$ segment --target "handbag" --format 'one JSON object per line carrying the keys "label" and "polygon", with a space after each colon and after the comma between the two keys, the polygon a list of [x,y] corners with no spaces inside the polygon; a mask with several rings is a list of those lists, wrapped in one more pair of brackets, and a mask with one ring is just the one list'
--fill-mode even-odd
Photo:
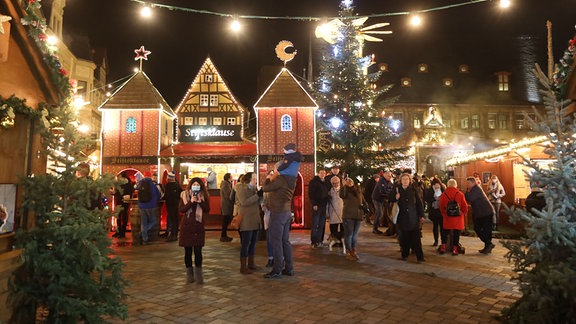
{"label": "handbag", "polygon": [[243,214],[239,213],[233,217],[233,218],[230,224],[230,227],[233,229],[238,229],[239,231],[243,218]]}

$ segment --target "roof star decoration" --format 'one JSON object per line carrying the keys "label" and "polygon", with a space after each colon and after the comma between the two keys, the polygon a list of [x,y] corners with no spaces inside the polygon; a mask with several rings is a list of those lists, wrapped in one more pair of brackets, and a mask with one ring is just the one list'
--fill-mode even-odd
{"label": "roof star decoration", "polygon": [[142,60],[148,60],[147,56],[151,54],[153,52],[146,50],[144,46],[142,46],[138,49],[137,49],[133,51],[137,54],[136,55],[134,59],[136,62],[136,60],[140,60],[140,72],[142,69]]}
{"label": "roof star decoration", "polygon": [[0,14],[0,34],[4,34],[5,32],[2,24],[11,20],[13,18],[9,16],[7,16]]}

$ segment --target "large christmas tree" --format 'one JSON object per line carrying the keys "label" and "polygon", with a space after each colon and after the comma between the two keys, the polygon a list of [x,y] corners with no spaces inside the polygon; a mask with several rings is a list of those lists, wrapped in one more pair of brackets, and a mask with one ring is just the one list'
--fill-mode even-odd
{"label": "large christmas tree", "polygon": [[18,230],[16,237],[16,246],[22,249],[22,263],[11,278],[9,301],[13,311],[10,321],[14,323],[34,323],[38,321],[53,323],[94,323],[103,322],[103,316],[126,318],[127,307],[124,303],[124,287],[126,283],[122,277],[122,263],[111,251],[111,242],[107,234],[106,219],[110,216],[107,211],[99,208],[103,195],[115,186],[113,177],[107,176],[94,180],[90,177],[77,177],[77,171],[88,171],[85,151],[94,145],[93,141],[79,133],[75,109],[72,105],[70,83],[56,56],[45,43],[45,20],[36,15],[40,6],[39,1],[23,1],[27,14],[25,22],[31,26],[30,36],[34,38],[43,52],[47,63],[53,70],[54,81],[60,86],[62,98],[59,104],[47,108],[40,118],[39,128],[45,153],[53,163],[49,173],[31,175],[22,179],[23,196],[21,209],[27,215],[34,218],[34,227]]}
{"label": "large christmas tree", "polygon": [[503,322],[516,323],[576,323],[576,119],[574,114],[568,111],[571,100],[567,100],[567,90],[568,78],[573,72],[576,37],[570,43],[553,79],[549,80],[538,67],[537,73],[543,87],[542,92],[546,109],[545,123],[532,124],[538,132],[548,137],[545,147],[545,152],[550,155],[553,162],[544,167],[533,161],[525,160],[526,164],[533,170],[528,176],[532,185],[542,188],[541,194],[547,203],[542,211],[518,209],[513,210],[511,220],[526,223],[526,234],[522,241],[505,243],[508,250],[507,257],[513,262],[522,295],[511,307],[503,310],[502,316]]}
{"label": "large christmas tree", "polygon": [[394,167],[404,156],[405,148],[391,148],[389,143],[398,137],[391,126],[392,121],[383,112],[384,107],[393,103],[396,98],[384,98],[383,94],[389,90],[391,86],[377,86],[382,72],[368,72],[372,62],[372,56],[362,56],[365,37],[361,30],[365,20],[355,15],[351,0],[343,0],[340,6],[339,19],[331,23],[328,40],[334,44],[327,44],[323,52],[319,76],[315,84],[316,99],[320,107],[318,114],[319,126],[325,136],[321,136],[318,157],[322,165],[340,164],[342,171],[353,177],[366,176],[379,169]]}

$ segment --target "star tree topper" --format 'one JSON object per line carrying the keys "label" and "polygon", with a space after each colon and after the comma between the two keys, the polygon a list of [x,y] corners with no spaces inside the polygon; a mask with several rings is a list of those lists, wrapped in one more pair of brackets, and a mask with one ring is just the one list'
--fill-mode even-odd
{"label": "star tree topper", "polygon": [[148,60],[147,56],[151,54],[151,51],[146,50],[144,46],[142,46],[138,49],[137,49],[133,51],[137,54],[136,55],[134,59],[135,61],[138,60],[140,61],[140,70],[142,70],[142,60]]}

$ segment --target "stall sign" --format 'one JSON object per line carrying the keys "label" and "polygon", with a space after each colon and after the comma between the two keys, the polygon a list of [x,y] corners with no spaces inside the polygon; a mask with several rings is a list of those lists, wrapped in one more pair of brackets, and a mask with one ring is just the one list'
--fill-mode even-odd
{"label": "stall sign", "polygon": [[[275,163],[284,159],[284,155],[259,155],[259,161],[262,163]],[[314,155],[302,155],[302,159],[301,162],[313,162],[314,160]]]}
{"label": "stall sign", "polygon": [[194,125],[181,125],[179,128],[179,142],[235,142],[242,141],[241,134],[241,125],[208,125],[204,126]]}
{"label": "stall sign", "polygon": [[113,165],[125,165],[146,164],[154,164],[158,163],[158,157],[154,156],[136,156],[132,157],[102,157],[102,164]]}

